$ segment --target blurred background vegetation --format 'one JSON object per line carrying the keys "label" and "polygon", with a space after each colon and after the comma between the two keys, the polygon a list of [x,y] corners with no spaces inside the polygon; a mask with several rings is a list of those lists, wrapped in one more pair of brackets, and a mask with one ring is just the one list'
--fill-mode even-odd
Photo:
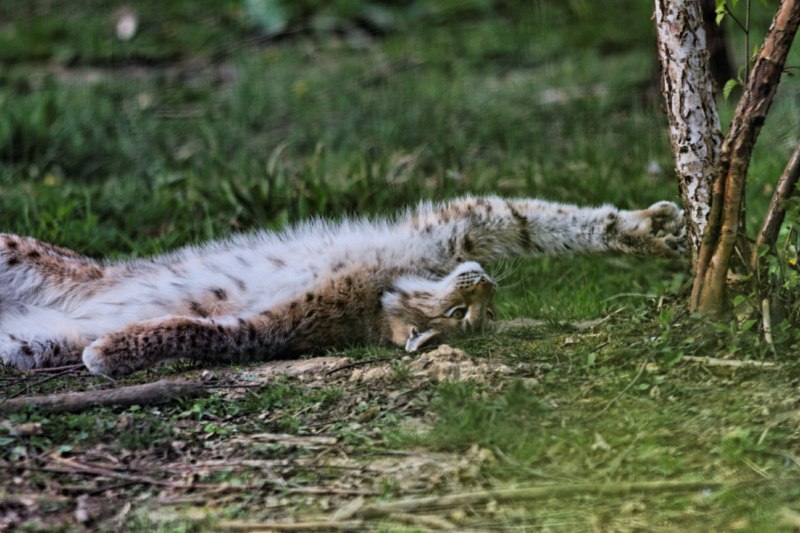
{"label": "blurred background vegetation", "polygon": [[[312,215],[339,216],[350,213],[386,213],[423,198],[439,198],[468,193],[526,195],[582,204],[612,203],[631,209],[676,196],[665,116],[661,110],[651,2],[611,0],[600,6],[587,0],[383,0],[293,1],[285,0],[133,1],[0,0],[0,228],[56,242],[94,256],[141,256],[255,227],[277,227]],[[613,307],[677,287],[686,278],[681,265],[610,257],[601,259],[545,259],[521,266],[502,266],[517,297],[504,294],[506,313],[542,315],[553,318],[595,316]],[[776,179],[798,138],[798,83],[787,79],[756,154],[749,202],[751,222],[758,220]],[[759,43],[775,2],[755,8],[753,43]],[[727,28],[733,63],[743,64],[740,32]],[[736,99],[721,104],[727,118]],[[795,52],[788,64],[800,64]]]}

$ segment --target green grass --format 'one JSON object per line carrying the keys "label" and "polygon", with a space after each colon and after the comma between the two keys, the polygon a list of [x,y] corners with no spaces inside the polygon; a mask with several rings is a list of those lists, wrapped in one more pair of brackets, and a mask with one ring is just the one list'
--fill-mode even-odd
{"label": "green grass", "polygon": [[[141,19],[140,33],[128,43],[113,38],[113,3],[1,2],[0,65],[0,229],[34,236],[97,257],[146,256],[256,227],[278,228],[310,216],[383,215],[415,201],[471,193],[536,196],[560,201],[636,208],[677,196],[666,124],[656,84],[651,4],[617,1],[597,11],[587,2],[537,2],[528,8],[508,2],[394,2],[392,28],[376,37],[346,26],[335,31],[303,28],[314,12],[298,10],[286,38],[264,39],[240,2],[134,2]],[[727,488],[712,493],[550,500],[498,510],[469,509],[463,525],[479,529],[503,525],[560,530],[598,528],[774,530],[780,508],[797,509],[796,363],[797,337],[792,326],[776,326],[777,358],[748,323],[709,323],[686,315],[679,290],[689,277],[684,264],[650,259],[575,256],[489,265],[502,284],[497,297],[499,318],[536,317],[546,326],[464,341],[458,345],[478,359],[518,366],[512,376],[483,383],[421,384],[402,359],[394,363],[385,382],[363,385],[336,374],[323,386],[287,379],[262,387],[154,408],[102,409],[71,416],[12,415],[0,428],[0,461],[38,461],[52,453],[129,468],[194,461],[287,459],[291,466],[276,466],[285,486],[257,468],[210,470],[197,479],[207,483],[260,484],[258,489],[214,495],[214,504],[181,503],[204,517],[149,520],[158,488],[139,484],[106,494],[104,482],[75,475],[16,471],[23,486],[59,496],[28,521],[29,529],[68,528],[62,518],[73,516],[75,486],[134,502],[134,512],[122,521],[133,529],[190,529],[222,519],[264,520],[331,511],[349,500],[331,496],[327,502],[290,491],[348,477],[334,465],[309,467],[307,461],[340,455],[367,461],[406,452],[460,458],[476,446],[496,456],[464,484],[429,487],[429,492],[542,483],[722,479]],[[797,140],[799,81],[787,76],[756,151],[749,179],[748,226],[756,228],[775,180]],[[246,443],[253,434],[286,432],[307,435],[320,431],[337,436],[340,447],[324,450]],[[781,371],[712,369],[687,362],[686,356],[732,356],[738,359],[779,361]],[[102,379],[83,376],[48,381],[26,392],[41,393],[108,386]],[[403,495],[403,475],[372,474],[384,499]],[[0,368],[0,396],[25,393],[27,384],[10,370]],[[394,349],[368,347],[333,353],[363,360],[399,356]],[[125,384],[196,371],[192,365],[179,364],[135,376]],[[587,333],[570,326],[575,319],[608,319]],[[720,102],[725,124],[736,103]],[[419,430],[406,428],[408,418],[424,422]],[[3,481],[0,495],[18,490]],[[647,173],[655,162],[664,172]]]}

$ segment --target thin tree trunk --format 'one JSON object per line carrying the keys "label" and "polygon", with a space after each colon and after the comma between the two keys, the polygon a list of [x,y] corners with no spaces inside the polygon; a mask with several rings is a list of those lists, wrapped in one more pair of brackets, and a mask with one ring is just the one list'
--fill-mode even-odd
{"label": "thin tree trunk", "polygon": [[737,238],[746,176],[753,148],[775,94],[787,55],[800,22],[800,2],[796,0],[783,0],[778,9],[754,65],[752,72],[736,110],[731,127],[722,146],[712,190],[711,209],[695,266],[695,278],[689,307],[707,315],[718,316],[724,312],[726,307],[725,290],[730,260]]}
{"label": "thin tree trunk", "polygon": [[693,258],[697,254],[708,217],[711,198],[711,185],[722,140],[719,119],[709,67],[709,59],[699,0],[655,0],[655,15],[658,43],[658,52],[662,69],[661,80],[669,123],[672,148],[682,201],[687,214],[688,236]]}
{"label": "thin tree trunk", "polygon": [[757,238],[751,259],[751,264],[754,271],[759,272],[759,251],[766,247],[774,253],[778,235],[785,216],[785,202],[789,199],[795,188],[800,175],[800,143],[792,155],[779,180],[771,200],[768,212]]}

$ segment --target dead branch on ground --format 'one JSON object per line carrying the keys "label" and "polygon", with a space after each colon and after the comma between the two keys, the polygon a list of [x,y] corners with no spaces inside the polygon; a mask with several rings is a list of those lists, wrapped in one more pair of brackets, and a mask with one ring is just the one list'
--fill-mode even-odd
{"label": "dead branch on ground", "polygon": [[483,491],[404,499],[367,505],[356,512],[354,516],[362,516],[366,518],[375,518],[396,513],[411,513],[428,510],[477,505],[484,505],[493,500],[498,503],[549,498],[568,497],[582,495],[594,495],[615,496],[639,493],[682,492],[721,488],[730,483],[716,480],[696,481],[671,481],[640,482],[559,484],[535,487],[489,490]]}
{"label": "dead branch on ground", "polygon": [[93,391],[74,392],[39,396],[32,396],[8,400],[0,404],[0,414],[8,414],[18,412],[24,409],[33,409],[40,412],[54,413],[81,412],[94,407],[144,405],[149,405],[169,402],[184,397],[194,397],[208,393],[208,388],[203,382],[160,380],[153,383]]}

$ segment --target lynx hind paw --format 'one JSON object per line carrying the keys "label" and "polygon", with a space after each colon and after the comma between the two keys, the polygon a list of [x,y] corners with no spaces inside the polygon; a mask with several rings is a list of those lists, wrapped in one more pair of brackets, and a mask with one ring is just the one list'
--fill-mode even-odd
{"label": "lynx hind paw", "polygon": [[677,237],[685,237],[685,225],[684,212],[679,206],[672,202],[666,201],[662,201],[654,204],[644,211],[645,215],[651,220],[651,232],[657,236],[665,236],[669,235]]}
{"label": "lynx hind paw", "polygon": [[79,362],[79,349],[70,343],[59,340],[48,339],[42,340],[22,340],[8,334],[0,334],[0,360],[4,364],[14,367],[20,370],[26,370],[64,365]]}
{"label": "lynx hind paw", "polygon": [[657,241],[660,240],[666,256],[683,256],[688,253],[687,244],[686,226],[684,212],[673,202],[662,201],[651,206],[647,211],[651,211],[651,230]]}
{"label": "lynx hind paw", "polygon": [[11,336],[6,334],[0,334],[0,360],[4,364],[22,370],[29,370],[37,366],[37,362],[34,353],[29,354],[23,348],[22,344]]}
{"label": "lynx hind paw", "polygon": [[660,201],[643,210],[633,212],[636,222],[629,230],[620,235],[620,243],[623,251],[640,255],[654,255],[662,257],[678,257],[686,254],[686,230],[683,210],[673,202],[665,201]]}

